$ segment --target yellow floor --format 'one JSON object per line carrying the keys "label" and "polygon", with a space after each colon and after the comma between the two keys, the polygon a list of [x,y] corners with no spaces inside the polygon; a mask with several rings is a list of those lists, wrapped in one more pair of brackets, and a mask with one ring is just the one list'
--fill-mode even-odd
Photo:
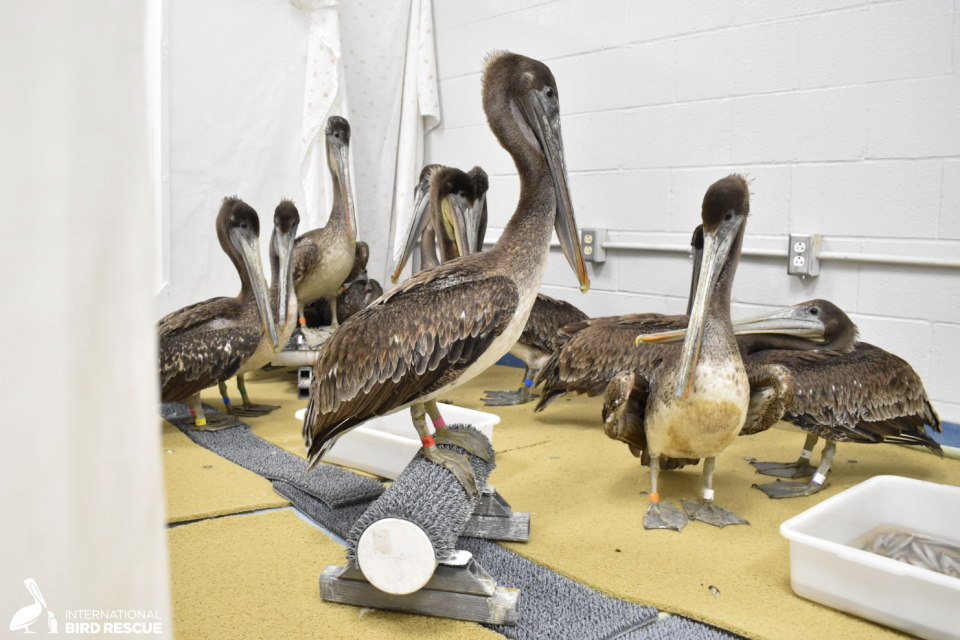
{"label": "yellow floor", "polygon": [[[533,414],[532,405],[492,409],[503,419],[493,432],[498,466],[490,480],[517,510],[532,512],[531,541],[507,546],[512,550],[605,593],[691,617],[755,638],[809,640],[812,632],[828,638],[895,638],[900,634],[794,596],[789,585],[788,543],[779,534],[780,523],[826,498],[873,475],[890,473],[960,485],[960,463],[900,447],[840,445],[828,491],[809,498],[773,501],[750,485],[763,481],[743,459],[747,455],[763,460],[794,460],[803,441],[803,434],[778,430],[739,439],[718,461],[715,485],[718,503],[749,519],[751,526],[720,529],[694,522],[681,533],[643,530],[642,519],[650,477],[624,446],[604,437],[600,424],[601,400],[576,397],[558,400],[542,414]],[[359,633],[357,610],[319,602],[316,581],[324,565],[341,562],[343,553],[303,521],[287,519],[286,528],[273,524],[281,512],[184,525],[170,531],[178,638],[210,637],[199,610],[190,609],[181,594],[206,592],[223,579],[220,563],[237,563],[229,601],[215,615],[248,617],[248,606],[257,611],[295,601],[311,610],[303,616],[342,616],[355,622],[337,633]],[[163,446],[175,452],[166,456],[169,518],[173,522],[288,503],[274,494],[268,482],[201,449],[166,424]],[[300,424],[292,415],[307,403],[295,400],[295,377],[280,371],[247,383],[253,401],[284,405],[279,412],[251,421],[255,433],[301,456]],[[483,389],[513,389],[520,383],[521,370],[497,367],[448,395],[460,406],[479,409]],[[662,474],[661,497],[675,502],[699,494],[700,467]],[[458,637],[464,630],[439,621],[416,618],[431,637]],[[296,637],[300,628],[299,614],[275,620],[274,637]],[[202,564],[194,565],[195,545],[208,549]],[[221,407],[216,390],[204,394],[205,402]],[[229,536],[226,550],[206,540]],[[367,637],[401,638],[382,629]],[[238,628],[231,636],[257,637]],[[396,634],[409,630],[398,624]]]}

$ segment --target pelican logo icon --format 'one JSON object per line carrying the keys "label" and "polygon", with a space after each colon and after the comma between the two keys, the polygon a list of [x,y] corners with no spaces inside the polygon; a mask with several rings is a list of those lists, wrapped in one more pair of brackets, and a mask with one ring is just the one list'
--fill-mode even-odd
{"label": "pelican logo icon", "polygon": [[29,578],[24,581],[25,586],[35,601],[33,603],[18,610],[11,620],[9,628],[10,631],[22,630],[26,633],[36,633],[32,631],[28,628],[40,619],[46,610],[47,618],[48,633],[57,633],[57,622],[53,613],[48,609],[44,599],[35,580]]}

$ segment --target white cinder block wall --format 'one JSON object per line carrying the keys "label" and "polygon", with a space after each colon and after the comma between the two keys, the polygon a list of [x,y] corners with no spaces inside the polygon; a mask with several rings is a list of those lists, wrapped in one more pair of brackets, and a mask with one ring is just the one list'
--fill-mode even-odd
{"label": "white cinder block wall", "polygon": [[[519,188],[512,161],[490,134],[481,109],[480,74],[482,57],[495,47],[511,50],[548,62],[559,84],[565,148],[579,226],[608,228],[618,240],[677,246],[685,244],[698,221],[703,193],[712,182],[734,170],[753,178],[746,247],[786,250],[788,232],[823,234],[825,251],[960,259],[960,29],[957,5],[948,0],[771,2],[764,0],[720,0],[660,3],[631,0],[434,0],[443,124],[427,138],[427,160],[467,168],[479,163],[491,175],[489,196],[492,236],[513,213]],[[919,371],[943,419],[960,423],[960,269],[825,261],[818,279],[786,276],[786,259],[744,257],[734,288],[735,316],[814,298],[827,298],[848,312],[859,325],[862,338],[904,357]],[[560,252],[554,251],[543,292],[571,301],[593,316],[643,311],[683,313],[691,264],[683,253],[611,251],[604,266],[592,267],[592,290],[583,297]]]}

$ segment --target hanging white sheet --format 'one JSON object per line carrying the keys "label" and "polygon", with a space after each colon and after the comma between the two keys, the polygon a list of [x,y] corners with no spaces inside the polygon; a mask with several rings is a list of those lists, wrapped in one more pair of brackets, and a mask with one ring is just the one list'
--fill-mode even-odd
{"label": "hanging white sheet", "polygon": [[[441,122],[432,18],[432,0],[352,0],[338,4],[333,0],[291,0],[297,6],[310,6],[311,25],[310,60],[322,52],[339,53],[316,61],[331,66],[325,70],[308,63],[304,128],[305,138],[314,141],[314,149],[323,149],[323,124],[328,116],[337,113],[348,118],[352,131],[351,154],[360,237],[370,245],[371,257],[367,272],[384,282],[393,258],[395,245],[403,241],[412,216],[413,189],[422,164],[424,134]],[[304,180],[311,220],[325,221],[330,208],[326,201],[316,219],[311,208],[316,201],[310,194],[320,192],[320,175],[327,176],[325,154],[313,151],[308,158],[305,149]],[[332,96],[337,89],[341,97],[321,113],[324,103],[312,104],[310,95]],[[334,34],[332,12],[336,12],[337,38]],[[307,138],[307,132],[315,132],[315,138]]]}

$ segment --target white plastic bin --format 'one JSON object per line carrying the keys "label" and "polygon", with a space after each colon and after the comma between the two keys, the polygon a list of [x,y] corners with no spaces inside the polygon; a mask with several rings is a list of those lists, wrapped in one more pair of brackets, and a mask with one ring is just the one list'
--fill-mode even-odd
{"label": "white plastic bin", "polygon": [[[324,461],[370,473],[389,479],[395,479],[422,447],[419,438],[413,425],[410,410],[406,410],[372,419],[341,437],[325,457]],[[462,423],[470,424],[478,429],[493,443],[493,427],[501,421],[498,415],[451,405],[437,403],[441,413],[447,425]],[[295,416],[302,422],[305,410],[299,410]],[[427,422],[432,434],[434,430],[427,415]]]}
{"label": "white plastic bin", "polygon": [[794,590],[800,596],[923,638],[940,640],[960,638],[960,579],[951,577],[848,546],[852,541],[882,524],[896,525],[960,544],[960,488],[896,476],[877,476],[824,501],[782,524],[780,531],[790,542],[791,583]]}

